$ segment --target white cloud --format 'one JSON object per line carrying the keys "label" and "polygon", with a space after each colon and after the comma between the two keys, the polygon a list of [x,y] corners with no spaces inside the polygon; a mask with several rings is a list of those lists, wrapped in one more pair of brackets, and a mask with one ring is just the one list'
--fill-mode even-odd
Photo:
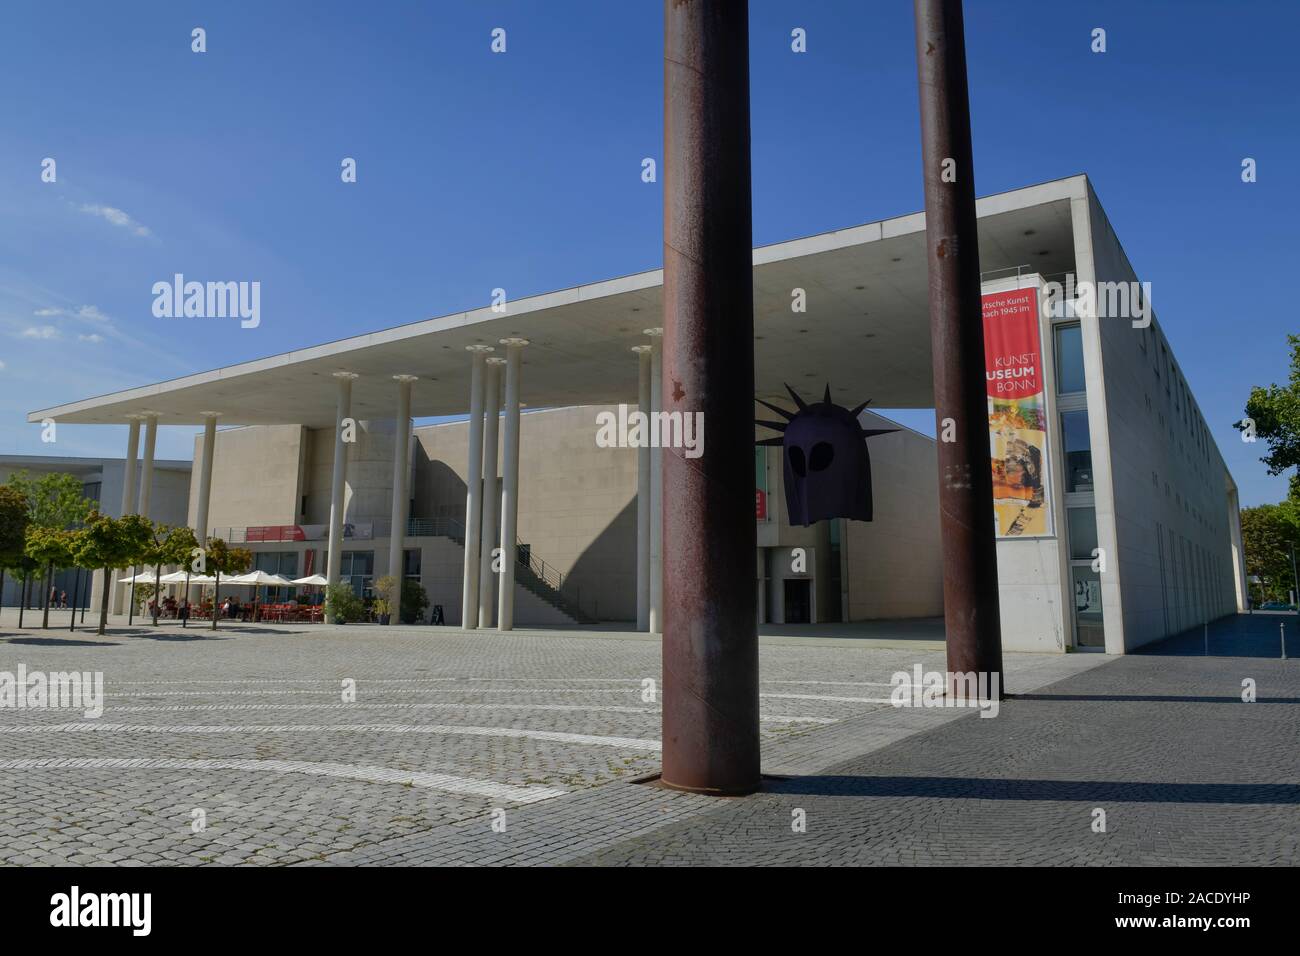
{"label": "white cloud", "polygon": [[46,325],[29,327],[22,331],[21,336],[27,338],[43,340],[53,339],[59,337],[58,329],[52,326]]}
{"label": "white cloud", "polygon": [[7,367],[4,361],[0,359],[0,371],[4,371]]}
{"label": "white cloud", "polygon": [[124,228],[139,236],[148,236],[152,233],[147,227],[134,220],[129,214],[122,210],[114,207],[97,204],[83,204],[79,209],[84,213],[101,217],[113,225]]}
{"label": "white cloud", "polygon": [[79,307],[76,313],[77,317],[90,320],[97,321],[106,322],[110,321],[110,317],[93,305],[84,305]]}
{"label": "white cloud", "polygon": [[104,341],[104,337],[96,333],[90,334],[79,334],[77,338],[81,341],[91,343],[99,343]]}
{"label": "white cloud", "polygon": [[62,314],[62,310],[53,308],[43,308],[35,311],[33,314],[38,317],[43,317],[54,316]]}

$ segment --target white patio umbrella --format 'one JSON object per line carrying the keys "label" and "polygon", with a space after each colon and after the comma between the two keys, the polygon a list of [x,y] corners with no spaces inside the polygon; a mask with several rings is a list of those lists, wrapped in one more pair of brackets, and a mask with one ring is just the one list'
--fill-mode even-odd
{"label": "white patio umbrella", "polygon": [[118,579],[118,583],[135,584],[151,584],[155,583],[155,576],[152,570],[137,572],[134,576],[128,576]]}
{"label": "white patio umbrella", "polygon": [[188,581],[191,585],[197,585],[212,584],[216,582],[215,576],[201,575],[190,573],[187,579],[187,573],[183,571],[176,571],[162,576],[159,581],[165,584],[184,584]]}
{"label": "white patio umbrella", "polygon": [[258,570],[249,573],[223,578],[223,583],[236,585],[271,586],[285,587],[293,584],[290,580],[278,574],[271,574],[262,570]]}
{"label": "white patio umbrella", "polygon": [[314,574],[298,579],[294,579],[291,583],[295,585],[320,586],[326,586],[329,582],[325,576],[318,574]]}

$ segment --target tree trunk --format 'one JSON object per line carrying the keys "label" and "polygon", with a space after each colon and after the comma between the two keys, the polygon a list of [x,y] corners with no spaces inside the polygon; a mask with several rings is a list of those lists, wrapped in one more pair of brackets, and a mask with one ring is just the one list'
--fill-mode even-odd
{"label": "tree trunk", "polygon": [[46,588],[42,625],[43,630],[48,628],[49,613],[53,588],[54,572],[53,561],[49,561],[47,567],[45,584]]}
{"label": "tree trunk", "polygon": [[104,635],[106,631],[106,626],[109,604],[109,582],[111,579],[112,568],[104,568],[104,586],[102,590],[99,626],[97,632],[100,635]]}
{"label": "tree trunk", "polygon": [[26,607],[29,585],[29,572],[24,571],[22,584],[20,590],[20,596],[18,626],[20,629],[23,627],[24,615]]}
{"label": "tree trunk", "polygon": [[189,597],[190,593],[190,573],[187,569],[185,589],[182,602],[186,609],[185,615],[181,621],[182,628],[186,628],[190,611]]}
{"label": "tree trunk", "polygon": [[5,569],[0,566],[0,614],[3,610],[3,598],[5,579]]}
{"label": "tree trunk", "polygon": [[153,611],[152,620],[153,626],[158,627],[161,595],[161,586],[159,580],[161,569],[161,562],[155,566],[155,576],[153,602]]}
{"label": "tree trunk", "polygon": [[219,570],[214,572],[215,581],[214,586],[214,593],[212,613],[212,622],[211,629],[215,631],[217,629],[217,625],[219,610],[219,590],[220,574]]}
{"label": "tree trunk", "polygon": [[69,632],[75,631],[75,627],[77,610],[77,603],[79,595],[81,583],[81,568],[75,568],[74,581],[73,598],[70,604],[70,621]]}

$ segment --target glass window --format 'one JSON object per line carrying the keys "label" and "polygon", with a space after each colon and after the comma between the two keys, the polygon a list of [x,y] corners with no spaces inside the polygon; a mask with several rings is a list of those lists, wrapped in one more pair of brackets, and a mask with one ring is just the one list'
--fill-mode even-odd
{"label": "glass window", "polygon": [[1073,559],[1085,559],[1091,561],[1094,556],[1093,552],[1098,546],[1098,538],[1095,509],[1088,507],[1067,508],[1070,556]]}
{"label": "glass window", "polygon": [[1055,347],[1057,371],[1057,389],[1060,395],[1085,391],[1084,367],[1082,351],[1081,330],[1079,325],[1058,326],[1055,330]]}
{"label": "glass window", "polygon": [[1074,612],[1076,643],[1082,647],[1105,647],[1101,589],[1099,574],[1091,569],[1090,565],[1078,565],[1071,568],[1072,572],[1074,595]]}
{"label": "glass window", "polygon": [[1091,463],[1090,436],[1086,409],[1061,413],[1061,418],[1064,452],[1066,492],[1093,492],[1093,483]]}
{"label": "glass window", "polygon": [[403,576],[409,578],[414,578],[419,579],[421,575],[422,550],[418,548],[413,549],[405,549],[403,553]]}
{"label": "glass window", "polygon": [[340,574],[341,582],[349,583],[357,596],[364,598],[370,597],[373,574],[374,551],[344,551],[341,555],[341,570]]}

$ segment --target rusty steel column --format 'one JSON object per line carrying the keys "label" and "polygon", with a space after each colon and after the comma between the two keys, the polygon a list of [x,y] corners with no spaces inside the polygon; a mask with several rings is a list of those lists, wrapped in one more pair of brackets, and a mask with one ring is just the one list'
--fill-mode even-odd
{"label": "rusty steel column", "polygon": [[1002,665],[997,562],[988,425],[980,276],[967,77],[961,0],[914,0],[920,106],[933,374],[937,435],[953,434],[955,441],[938,441],[939,499],[944,576],[944,603],[948,671],[996,674],[1002,687]]}
{"label": "rusty steel column", "polygon": [[753,311],[748,39],[748,4],[742,0],[665,0],[665,151],[662,400],[667,415],[703,416],[700,448],[668,447],[662,450],[663,551],[663,783],[674,788],[719,795],[750,793],[760,787],[758,660],[755,579],[756,525],[753,507]]}

